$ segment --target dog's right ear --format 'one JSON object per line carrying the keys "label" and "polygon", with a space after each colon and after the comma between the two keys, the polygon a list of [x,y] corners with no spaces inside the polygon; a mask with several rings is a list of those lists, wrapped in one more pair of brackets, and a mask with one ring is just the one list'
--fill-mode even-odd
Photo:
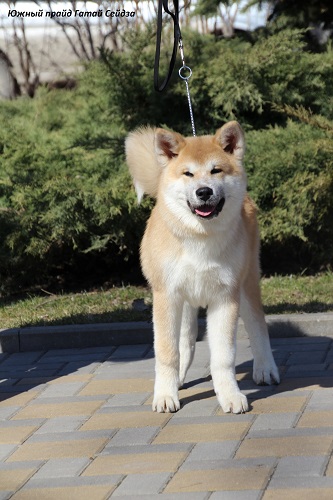
{"label": "dog's right ear", "polygon": [[185,141],[182,135],[178,133],[162,129],[163,128],[157,128],[155,134],[155,149],[159,163],[163,166],[166,166],[168,162],[179,154],[179,152],[185,144]]}

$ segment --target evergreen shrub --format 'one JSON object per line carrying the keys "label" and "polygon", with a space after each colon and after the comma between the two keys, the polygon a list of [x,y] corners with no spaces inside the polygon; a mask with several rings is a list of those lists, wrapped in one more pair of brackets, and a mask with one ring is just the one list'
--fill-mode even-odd
{"label": "evergreen shrub", "polygon": [[[152,203],[148,198],[138,207],[124,159],[124,139],[129,131],[139,125],[167,126],[184,134],[192,134],[184,83],[175,75],[165,93],[156,93],[153,88],[154,37],[151,28],[128,38],[128,45],[122,53],[103,53],[100,61],[90,63],[80,78],[76,89],[69,91],[40,88],[34,99],[22,98],[9,102],[0,102],[0,118],[3,125],[0,130],[0,285],[3,292],[47,284],[73,274],[76,280],[111,280],[118,276],[131,280],[132,262],[138,270],[138,247]],[[286,30],[270,36],[256,34],[250,42],[240,39],[220,40],[190,32],[186,33],[186,57],[194,72],[190,84],[198,134],[212,133],[228,119],[238,119],[246,132],[247,145],[246,162],[250,192],[258,205],[263,247],[262,255],[264,272],[316,270],[329,266],[333,258],[333,210],[332,121],[333,102],[330,91],[333,85],[332,51],[316,54],[305,51],[299,30]],[[161,75],[167,71],[169,51],[162,48]],[[313,115],[304,108],[310,108],[317,114]]]}

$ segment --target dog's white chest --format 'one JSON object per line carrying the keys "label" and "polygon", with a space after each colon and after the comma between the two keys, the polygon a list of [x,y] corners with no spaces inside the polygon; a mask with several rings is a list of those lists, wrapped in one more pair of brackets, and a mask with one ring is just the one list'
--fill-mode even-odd
{"label": "dog's white chest", "polygon": [[208,243],[194,240],[188,243],[184,243],[182,253],[169,269],[169,283],[173,289],[182,295],[185,300],[195,307],[205,307],[224,292],[231,288],[234,282],[235,276],[235,269],[233,269],[233,259],[226,255],[214,241]]}

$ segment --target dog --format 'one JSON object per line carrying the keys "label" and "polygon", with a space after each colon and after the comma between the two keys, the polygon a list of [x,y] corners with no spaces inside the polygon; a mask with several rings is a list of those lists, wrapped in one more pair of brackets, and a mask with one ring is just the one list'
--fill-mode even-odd
{"label": "dog", "polygon": [[145,193],[157,199],[147,224],[141,246],[141,263],[143,272],[153,291],[154,348],[156,357],[154,394],[152,408],[158,412],[174,412],[180,409],[178,390],[183,384],[194,355],[197,333],[197,311],[199,307],[207,307],[207,333],[210,352],[210,368],[215,393],[224,412],[242,413],[248,410],[247,397],[240,392],[235,375],[235,341],[239,312],[249,336],[253,357],[253,379],[258,385],[279,383],[279,373],[273,357],[263,311],[260,292],[259,235],[255,204],[247,193],[247,182],[243,164],[245,148],[244,134],[237,121],[225,123],[214,135],[184,138],[181,134],[160,128],[140,128],[127,135],[125,146],[127,163],[133,179],[139,203]]}

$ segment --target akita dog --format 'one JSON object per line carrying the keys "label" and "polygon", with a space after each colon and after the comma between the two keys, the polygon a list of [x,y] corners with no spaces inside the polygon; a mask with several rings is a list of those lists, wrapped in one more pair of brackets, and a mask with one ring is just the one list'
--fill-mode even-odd
{"label": "akita dog", "polygon": [[199,306],[207,307],[207,333],[211,356],[210,366],[215,393],[224,412],[242,413],[248,410],[247,397],[240,392],[235,375],[235,341],[239,312],[249,336],[254,359],[253,378],[257,384],[279,383],[279,373],[273,357],[262,307],[259,283],[260,276],[259,259],[259,236],[255,205],[246,192],[246,175],[242,165],[245,147],[244,136],[239,124],[234,121],[226,124],[212,136],[188,137],[160,128],[141,128],[129,134],[126,141],[126,157],[140,202],[144,192],[157,199],[146,228],[141,245],[141,260],[143,272],[153,291],[154,344],[156,360],[156,374],[152,410],[160,412],[174,412],[180,409],[178,389],[183,385],[187,371],[193,359],[197,334],[197,310]]}

